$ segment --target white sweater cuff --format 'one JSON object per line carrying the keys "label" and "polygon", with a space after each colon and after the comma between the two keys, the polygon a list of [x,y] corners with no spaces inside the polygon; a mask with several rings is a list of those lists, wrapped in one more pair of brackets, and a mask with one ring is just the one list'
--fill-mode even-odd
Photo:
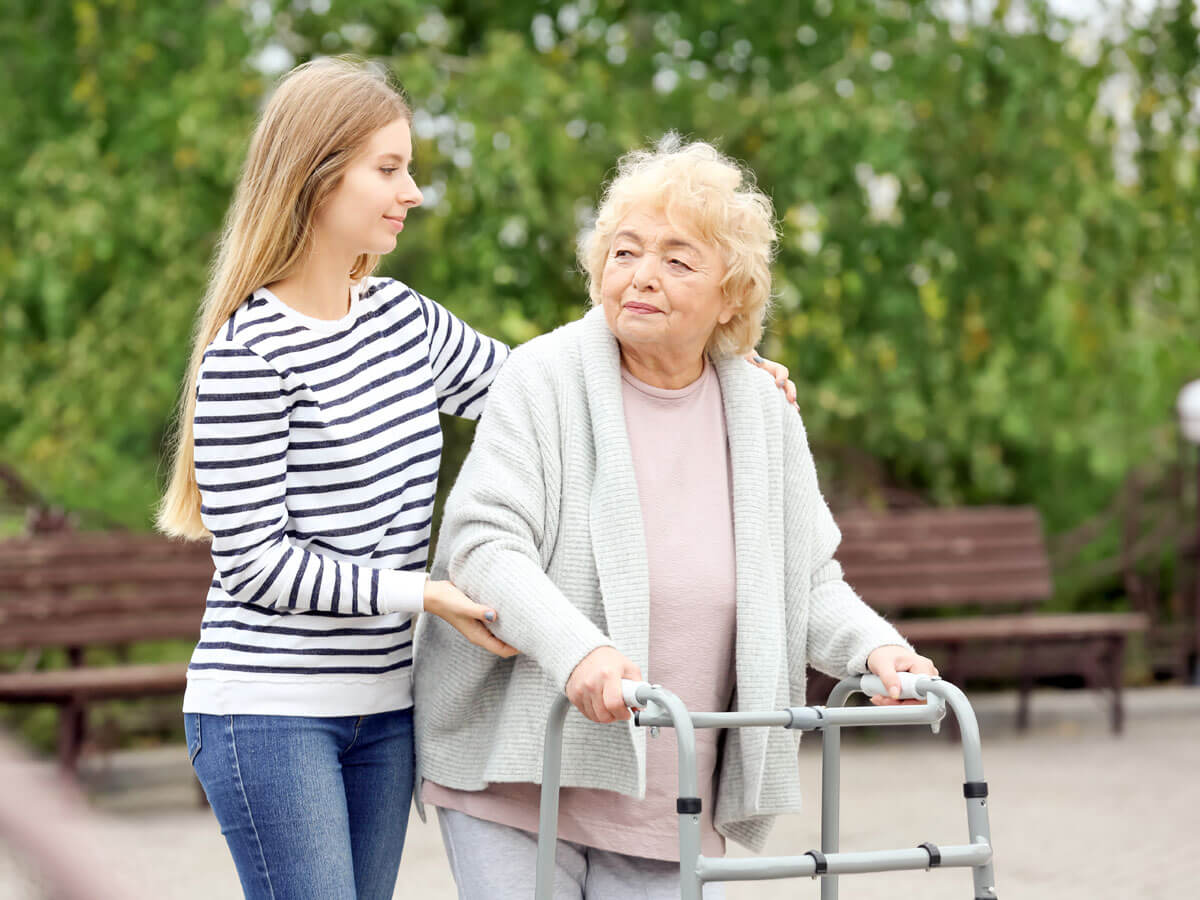
{"label": "white sweater cuff", "polygon": [[380,614],[391,614],[396,613],[415,614],[423,611],[425,585],[429,575],[423,571],[379,570],[379,589],[377,601]]}

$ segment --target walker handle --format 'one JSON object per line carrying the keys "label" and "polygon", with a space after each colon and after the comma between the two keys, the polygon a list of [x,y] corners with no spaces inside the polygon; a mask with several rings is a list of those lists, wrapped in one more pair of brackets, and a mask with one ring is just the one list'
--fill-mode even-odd
{"label": "walker handle", "polygon": [[[908,672],[899,672],[901,691],[899,699],[925,699],[925,690],[918,691],[917,685],[918,679],[932,677]],[[861,677],[860,686],[862,691],[869,696],[891,697],[879,676],[872,674],[866,674]]]}
{"label": "walker handle", "polygon": [[644,702],[638,700],[636,694],[637,690],[642,687],[653,687],[648,682],[625,679],[621,679],[621,686],[623,699],[626,706],[635,709],[640,709],[645,705]]}

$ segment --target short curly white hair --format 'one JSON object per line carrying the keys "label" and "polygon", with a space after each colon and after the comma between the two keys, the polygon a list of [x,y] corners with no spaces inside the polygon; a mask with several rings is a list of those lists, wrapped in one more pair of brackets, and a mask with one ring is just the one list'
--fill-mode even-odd
{"label": "short curly white hair", "polygon": [[594,226],[579,237],[578,260],[588,279],[589,294],[593,304],[599,304],[602,275],[617,227],[638,206],[662,211],[671,222],[719,250],[727,269],[720,285],[726,297],[735,301],[735,313],[728,323],[716,327],[705,350],[714,357],[744,355],[760,342],[771,301],[771,265],[778,239],[772,202],[757,186],[752,172],[704,141],[686,142],[671,131],[651,150],[633,150],[620,158],[616,173],[604,191]]}

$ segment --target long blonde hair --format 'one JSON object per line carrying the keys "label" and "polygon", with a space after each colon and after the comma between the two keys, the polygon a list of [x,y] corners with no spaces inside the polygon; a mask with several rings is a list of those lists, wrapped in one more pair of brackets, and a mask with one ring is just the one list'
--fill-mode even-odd
{"label": "long blonde hair", "polygon": [[[193,423],[199,370],[207,347],[246,297],[259,287],[293,275],[312,249],[314,214],[337,187],[347,166],[375,131],[402,117],[411,120],[411,110],[402,93],[380,69],[358,60],[343,57],[318,59],[298,66],[283,77],[260,116],[219,240],[196,326],[192,353],[178,410],[173,453],[173,473],[157,513],[157,525],[165,534],[194,540],[210,536],[200,516],[201,499],[195,476]],[[348,275],[355,280],[371,273],[378,262],[378,255],[361,254]]]}

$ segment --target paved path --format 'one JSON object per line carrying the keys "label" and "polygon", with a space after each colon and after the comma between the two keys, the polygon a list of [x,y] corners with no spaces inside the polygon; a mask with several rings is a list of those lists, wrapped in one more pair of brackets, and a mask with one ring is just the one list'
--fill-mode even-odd
{"label": "paved path", "polygon": [[[990,809],[999,896],[1016,900],[1150,900],[1198,896],[1200,865],[1200,689],[1170,688],[1129,691],[1128,731],[1122,738],[1108,735],[1099,701],[1080,693],[1047,693],[1035,697],[1033,732],[1019,737],[1011,730],[1011,695],[974,697],[984,733],[984,764],[991,790]],[[100,821],[99,848],[146,896],[166,900],[221,900],[240,896],[233,868],[210,812],[197,809],[182,748],[110,756],[88,766],[88,781]],[[912,846],[925,840],[943,843],[966,842],[958,746],[913,728],[902,737],[859,734],[843,742],[843,850]],[[841,881],[842,900],[971,898],[971,881],[967,871],[846,876]],[[395,897],[450,900],[455,896],[435,826],[414,819]],[[819,740],[811,740],[801,751],[801,765],[811,812],[783,820],[773,834],[769,854],[797,853],[818,845]],[[809,879],[730,885],[728,900],[818,899],[818,884]],[[13,900],[37,899],[36,878],[0,843],[0,897]]]}

